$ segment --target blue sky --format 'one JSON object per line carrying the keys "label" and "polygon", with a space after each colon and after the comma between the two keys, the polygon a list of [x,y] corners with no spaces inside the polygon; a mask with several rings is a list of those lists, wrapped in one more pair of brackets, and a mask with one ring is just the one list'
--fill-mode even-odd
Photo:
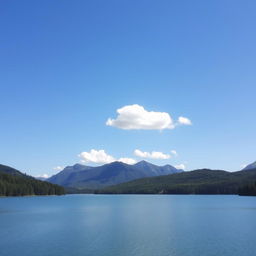
{"label": "blue sky", "polygon": [[[171,157],[166,159],[145,159],[157,164],[185,165],[187,170],[205,167],[223,169],[234,171],[240,169],[242,165],[256,160],[256,135],[255,101],[256,89],[256,33],[255,1],[237,1],[233,0],[209,1],[143,1],[137,0],[117,1],[2,1],[0,8],[0,87],[1,91],[0,110],[0,163],[12,166],[33,175],[52,174],[57,171],[53,167],[70,165],[80,161],[78,154],[102,149],[107,155],[117,159],[124,157],[139,160],[144,159],[135,155],[133,150],[138,149],[150,155],[152,151],[161,152]],[[178,125],[173,129],[126,129],[105,125],[108,118],[117,119],[117,109],[135,104],[142,106],[145,111],[164,112],[169,114],[175,123],[181,115],[189,119],[193,125]],[[175,150],[179,156],[172,155],[171,150]]]}

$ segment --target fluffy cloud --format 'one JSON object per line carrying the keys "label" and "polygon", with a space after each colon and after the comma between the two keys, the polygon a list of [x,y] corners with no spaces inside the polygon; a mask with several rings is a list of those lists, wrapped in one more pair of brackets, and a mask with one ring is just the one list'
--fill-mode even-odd
{"label": "fluffy cloud", "polygon": [[163,112],[159,112],[149,111],[145,110],[144,107],[136,104],[132,105],[125,106],[117,110],[118,115],[116,119],[111,119],[109,118],[106,123],[106,125],[115,127],[127,130],[137,129],[154,130],[173,129],[174,125],[173,121],[171,117],[168,113]]}
{"label": "fluffy cloud", "polygon": [[65,168],[61,166],[57,166],[53,168],[53,170],[57,171],[61,171]]}
{"label": "fluffy cloud", "polygon": [[186,166],[183,164],[180,164],[173,166],[177,169],[181,169],[185,170]]}
{"label": "fluffy cloud", "polygon": [[113,119],[109,118],[106,123],[106,125],[116,127],[121,129],[130,130],[136,130],[140,129],[149,130],[155,130],[174,129],[176,125],[187,125],[192,123],[188,118],[183,117],[179,117],[179,118],[176,124],[168,113],[162,112],[147,111],[144,107],[137,104],[132,105],[128,105],[121,108],[117,109],[117,118]]}
{"label": "fluffy cloud", "polygon": [[136,162],[137,161],[131,158],[125,158],[125,157],[117,159],[112,156],[107,154],[105,151],[106,150],[97,150],[93,149],[88,152],[83,152],[78,155],[83,163],[89,163],[105,164],[117,161],[129,164],[135,164]]}
{"label": "fluffy cloud", "polygon": [[182,116],[178,118],[178,124],[185,125],[192,125],[192,124],[191,120],[187,119],[189,118],[183,117]]}
{"label": "fluffy cloud", "polygon": [[135,150],[134,151],[134,155],[135,155],[142,158],[160,159],[167,159],[171,158],[171,155],[162,153],[162,152],[153,151],[151,152],[144,152],[138,149],[137,149]]}
{"label": "fluffy cloud", "polygon": [[104,150],[95,150],[93,149],[89,152],[83,152],[79,154],[79,156],[82,160],[81,161],[85,163],[91,162],[94,163],[100,163],[104,164],[106,163],[110,163],[114,161],[116,160],[112,157],[113,156],[107,154]]}

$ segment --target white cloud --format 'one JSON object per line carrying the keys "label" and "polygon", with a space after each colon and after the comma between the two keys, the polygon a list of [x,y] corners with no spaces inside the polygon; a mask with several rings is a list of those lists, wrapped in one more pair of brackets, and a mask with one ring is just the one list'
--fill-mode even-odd
{"label": "white cloud", "polygon": [[[40,178],[47,179],[51,176],[47,174],[42,174],[40,175],[35,176],[36,178]],[[57,166],[52,168],[54,169],[52,170],[57,171],[55,173],[63,170],[65,168],[62,166]]]}
{"label": "white cloud", "polygon": [[177,156],[178,156],[178,154],[176,150],[171,150],[172,155]]}
{"label": "white cloud", "polygon": [[118,161],[128,164],[130,164],[131,165],[136,163],[137,161],[135,159],[131,158],[119,158]]}
{"label": "white cloud", "polygon": [[150,130],[154,130],[173,129],[174,127],[174,123],[171,117],[168,113],[164,112],[160,112],[148,111],[144,109],[144,107],[137,104],[133,104],[135,105],[128,105],[121,108],[117,110],[118,115],[116,119],[113,119],[109,118],[106,123],[106,125],[115,127],[127,130],[138,129]]}
{"label": "white cloud", "polygon": [[178,123],[182,125],[192,125],[192,124],[191,120],[185,117],[180,116],[178,119]]}
{"label": "white cloud", "polygon": [[38,178],[42,178],[46,179],[50,177],[49,176],[48,174],[41,174],[43,175],[39,175],[35,176]]}
{"label": "white cloud", "polygon": [[186,168],[187,167],[183,164],[180,164],[173,166],[177,169],[181,169],[185,170]]}
{"label": "white cloud", "polygon": [[171,158],[171,155],[162,153],[162,152],[153,151],[151,152],[144,152],[138,149],[136,149],[135,151],[134,149],[134,154],[139,157],[143,158],[160,159],[167,159]]}
{"label": "white cloud", "polygon": [[114,157],[106,153],[105,150],[97,150],[93,149],[88,152],[83,152],[78,155],[83,163],[87,163],[92,162],[90,163],[105,164],[110,163],[116,161],[117,161],[129,164],[135,164],[136,162],[136,160],[129,158],[124,157],[117,159]]}
{"label": "white cloud", "polygon": [[57,166],[53,168],[53,170],[57,171],[61,171],[65,168],[61,166]]}
{"label": "white cloud", "polygon": [[90,152],[81,152],[78,156],[82,159],[81,161],[85,163],[91,162],[94,163],[100,163],[104,164],[106,163],[110,163],[114,161],[116,160],[112,157],[113,156],[107,154],[104,150],[96,150],[92,149]]}
{"label": "white cloud", "polygon": [[121,108],[117,109],[117,118],[113,119],[109,118],[106,123],[106,125],[115,127],[126,130],[137,130],[141,129],[146,130],[155,130],[174,129],[178,125],[192,125],[191,121],[185,117],[179,117],[178,121],[175,123],[169,113],[163,112],[147,111],[144,107],[137,104],[132,105],[128,105]]}

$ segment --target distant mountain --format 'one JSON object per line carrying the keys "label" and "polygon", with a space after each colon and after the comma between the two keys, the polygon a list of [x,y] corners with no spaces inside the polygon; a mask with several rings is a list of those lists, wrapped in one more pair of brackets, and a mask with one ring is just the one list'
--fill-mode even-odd
{"label": "distant mountain", "polygon": [[242,169],[245,170],[250,170],[256,168],[256,161],[248,165],[244,168]]}
{"label": "distant mountain", "polygon": [[175,173],[183,171],[175,168],[170,165],[161,166],[157,166],[152,164],[145,161],[142,161],[134,165],[131,165],[120,162],[114,162],[101,166],[95,167],[91,167],[80,165],[70,166],[65,168],[64,170],[48,179],[48,181],[57,184],[67,187],[82,188],[92,189],[104,187],[121,183],[141,178],[157,176]]}
{"label": "distant mountain", "polygon": [[17,170],[8,166],[0,165],[0,196],[13,196],[36,195],[60,195],[65,193],[64,188],[57,185],[52,184],[48,182],[40,181]]}
{"label": "distant mountain", "polygon": [[74,164],[76,165],[66,167],[61,171],[55,175],[54,175],[47,179],[47,181],[52,183],[55,184],[63,185],[64,186],[69,186],[66,184],[69,184],[71,180],[73,180],[74,177],[77,176],[77,173],[91,169],[94,167],[87,166],[80,164]]}
{"label": "distant mountain", "polygon": [[134,166],[139,169],[144,170],[150,171],[152,173],[151,177],[152,176],[166,175],[174,173],[183,172],[183,170],[179,169],[177,169],[174,167],[170,165],[160,166],[155,165],[143,160],[133,165]]}
{"label": "distant mountain", "polygon": [[140,179],[104,188],[96,192],[98,193],[115,194],[238,194],[241,188],[246,188],[242,190],[245,195],[248,187],[249,187],[251,192],[256,180],[256,168],[247,172],[243,171],[235,172],[228,172],[220,170],[215,170],[203,169],[169,175],[147,178]]}
{"label": "distant mountain", "polygon": [[35,179],[42,181],[46,181],[48,179],[44,177],[35,177]]}

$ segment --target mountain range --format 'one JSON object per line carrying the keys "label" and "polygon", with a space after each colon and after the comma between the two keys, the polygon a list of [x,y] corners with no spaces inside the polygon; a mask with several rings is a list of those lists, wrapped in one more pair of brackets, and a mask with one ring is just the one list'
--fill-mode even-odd
{"label": "mountain range", "polygon": [[[159,166],[154,165],[145,161],[142,161],[134,165],[130,165],[119,162],[115,162],[97,167],[86,166],[79,164],[67,167],[62,171],[49,179],[53,183],[58,183],[64,186],[67,193],[96,193],[119,194],[225,194],[256,195],[256,169],[253,162],[241,171],[231,172],[220,170],[203,169],[185,172],[177,169],[169,165]],[[0,196],[44,195],[60,195],[65,193],[64,188],[58,185],[38,180],[15,169],[4,165],[0,165]]]}
{"label": "mountain range", "polygon": [[69,187],[82,189],[86,188],[92,189],[96,189],[101,188],[142,178],[166,175],[170,174],[183,172],[183,170],[176,168],[170,165],[158,166],[145,161],[141,161],[133,165],[125,164],[125,163],[116,161],[111,163],[96,167],[87,166],[79,164],[76,164],[72,166],[68,166],[61,171],[57,174],[47,179],[47,181],[56,184],[66,187]]}

